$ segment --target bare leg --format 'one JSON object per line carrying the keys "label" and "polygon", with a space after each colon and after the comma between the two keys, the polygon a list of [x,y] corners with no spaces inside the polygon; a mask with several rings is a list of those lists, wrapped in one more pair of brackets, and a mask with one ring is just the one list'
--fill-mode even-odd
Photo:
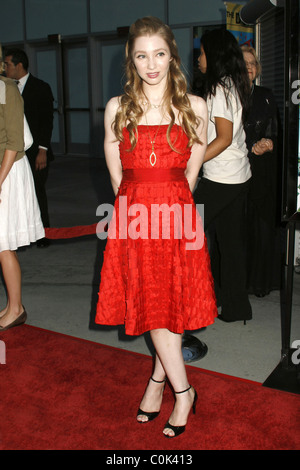
{"label": "bare leg", "polygon": [[[156,380],[162,380],[167,376],[175,392],[183,391],[189,387],[189,383],[187,378],[186,371],[181,349],[182,341],[182,335],[173,333],[166,329],[151,330],[151,337],[157,354],[153,376]],[[192,387],[189,391],[183,394],[176,395],[176,402],[172,413],[169,420],[170,424],[174,426],[183,426],[186,424],[189,412],[193,402],[195,392]],[[156,403],[154,403],[154,388],[151,384],[151,388],[149,383],[141,404],[143,411],[142,405],[146,405],[153,411],[155,410],[154,405],[157,406],[159,394],[156,389]],[[164,428],[164,433],[170,436],[174,436],[174,431],[168,428]],[[162,398],[162,393],[160,390],[160,406]]]}
{"label": "bare leg", "polygon": [[5,250],[0,253],[0,262],[4,279],[6,286],[8,298],[7,305],[5,309],[1,311],[2,317],[0,326],[4,327],[12,322],[22,313],[24,309],[22,304],[21,295],[21,271],[17,255],[14,251]]}
{"label": "bare leg", "polygon": [[[158,412],[160,409],[163,397],[163,393],[165,385],[165,381],[166,375],[164,370],[158,357],[156,355],[154,371],[152,377],[155,380],[150,380],[140,405],[141,410],[148,412]],[[147,422],[148,418],[146,415],[140,414],[137,417],[137,421],[142,422]],[[162,383],[156,383],[160,381]]]}
{"label": "bare leg", "polygon": [[[160,329],[151,331],[151,337],[162,366],[175,392],[179,392],[185,390],[190,386],[187,378],[186,370],[182,354],[182,335],[175,334],[166,329]],[[187,423],[188,415],[191,409],[194,398],[195,392],[192,387],[188,392],[176,395],[176,400],[174,408],[169,420],[170,424],[174,426],[183,426]],[[174,431],[168,428],[164,428],[164,434],[171,436],[174,436]]]}

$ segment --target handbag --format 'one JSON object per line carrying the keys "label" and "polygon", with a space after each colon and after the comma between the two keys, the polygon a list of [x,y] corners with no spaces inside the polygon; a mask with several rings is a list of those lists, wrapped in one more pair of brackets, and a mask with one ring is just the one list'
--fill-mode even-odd
{"label": "handbag", "polygon": [[25,151],[29,149],[32,146],[33,142],[33,138],[25,115],[24,116],[24,149]]}

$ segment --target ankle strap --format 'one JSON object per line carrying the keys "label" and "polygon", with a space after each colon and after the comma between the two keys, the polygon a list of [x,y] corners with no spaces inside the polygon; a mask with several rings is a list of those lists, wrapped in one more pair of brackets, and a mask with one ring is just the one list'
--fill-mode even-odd
{"label": "ankle strap", "polygon": [[161,381],[156,381],[158,380],[153,379],[153,377],[150,377],[151,380],[156,383],[162,383],[166,381],[166,377],[165,379]]}
{"label": "ankle strap", "polygon": [[176,392],[175,393],[175,394],[179,394],[184,393],[190,390],[192,386],[191,385],[186,389],[182,391]]}

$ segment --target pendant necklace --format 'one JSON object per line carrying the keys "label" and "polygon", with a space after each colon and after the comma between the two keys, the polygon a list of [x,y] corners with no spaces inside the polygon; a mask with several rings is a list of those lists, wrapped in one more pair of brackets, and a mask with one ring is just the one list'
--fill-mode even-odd
{"label": "pendant necklace", "polygon": [[151,166],[154,167],[157,161],[157,159],[154,146],[155,146],[156,137],[157,137],[159,129],[160,129],[164,116],[164,114],[161,119],[161,120],[154,137],[152,141],[146,115],[145,113],[145,117],[147,128],[148,133],[152,148],[151,155],[150,153],[149,159]]}
{"label": "pendant necklace", "polygon": [[148,98],[144,92],[144,91],[142,92],[144,96],[146,99],[146,101],[141,103],[143,106],[147,107],[151,106],[149,107],[153,109],[158,109],[160,108],[162,104],[163,98],[161,100],[159,104],[154,104],[150,102]]}

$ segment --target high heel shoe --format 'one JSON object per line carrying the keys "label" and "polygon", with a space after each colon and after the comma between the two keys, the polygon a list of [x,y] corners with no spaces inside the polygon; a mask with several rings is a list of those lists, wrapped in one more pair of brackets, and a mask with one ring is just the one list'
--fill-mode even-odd
{"label": "high heel shoe", "polygon": [[[147,417],[148,418],[146,421],[142,421],[138,420],[137,421],[142,424],[147,423],[153,420],[159,415],[160,411],[152,412],[146,412],[139,408],[137,414],[137,418],[139,415],[143,415]],[[156,383],[160,384],[166,382],[166,379],[162,380],[163,381],[158,381],[154,379],[152,378],[154,377],[150,377],[150,381],[151,380]]]}
{"label": "high heel shoe", "polygon": [[27,318],[27,314],[25,310],[15,319],[15,320],[6,326],[4,327],[0,326],[0,332],[4,331],[17,326],[21,325],[25,323]]}
{"label": "high heel shoe", "polygon": [[[173,438],[178,436],[184,432],[186,427],[186,425],[180,426],[174,426],[169,423],[169,420],[166,424],[164,429],[171,429],[174,433],[174,435],[170,435],[164,434],[166,438]],[[192,406],[193,415],[194,414],[196,413],[196,405],[198,397],[196,390],[194,389],[195,394]],[[187,389],[184,390],[179,392],[175,392],[175,394],[180,394],[184,393],[188,391],[192,388],[191,384]]]}

